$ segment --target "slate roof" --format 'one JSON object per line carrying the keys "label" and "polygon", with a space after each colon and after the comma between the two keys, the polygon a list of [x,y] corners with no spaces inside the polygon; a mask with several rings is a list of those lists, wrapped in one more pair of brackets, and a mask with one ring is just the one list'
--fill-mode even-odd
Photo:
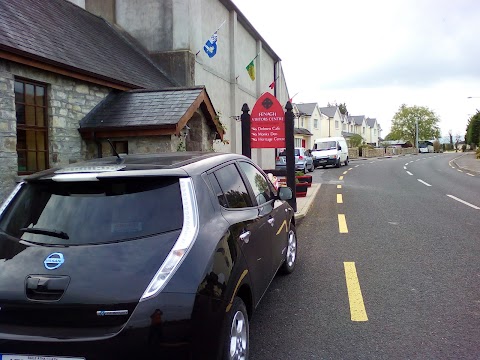
{"label": "slate roof", "polygon": [[356,125],[362,125],[363,121],[365,120],[365,116],[363,115],[359,115],[361,116],[352,116],[353,120],[354,120]]}
{"label": "slate roof", "polygon": [[176,126],[192,105],[199,97],[204,90],[204,87],[197,87],[193,88],[183,88],[162,90],[140,91],[133,91],[116,93],[112,93],[92,110],[88,115],[81,120],[80,125],[80,131],[88,129],[110,129],[130,127],[144,128],[153,127],[164,127],[171,128]]}
{"label": "slate roof", "polygon": [[62,68],[124,85],[131,88],[154,88],[171,87],[175,85],[157,65],[137,47],[105,20],[92,14],[65,0],[49,0],[45,1],[27,0],[0,0],[0,50],[1,50]]}
{"label": "slate roof", "polygon": [[317,105],[316,103],[303,103],[301,104],[295,104],[299,111],[309,116],[311,116]]}
{"label": "slate roof", "polygon": [[305,135],[307,135],[312,136],[313,134],[308,130],[304,128],[294,128],[294,134]]}
{"label": "slate roof", "polygon": [[321,107],[320,109],[321,113],[331,118],[333,118],[335,114],[337,109],[338,109],[338,106],[331,106],[327,107]]}
{"label": "slate roof", "polygon": [[376,118],[367,118],[366,121],[367,125],[371,128],[373,128],[374,127],[376,122]]}

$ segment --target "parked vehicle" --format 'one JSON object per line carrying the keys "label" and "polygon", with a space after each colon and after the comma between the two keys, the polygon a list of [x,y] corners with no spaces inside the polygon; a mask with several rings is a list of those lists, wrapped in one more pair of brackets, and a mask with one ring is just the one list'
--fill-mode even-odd
{"label": "parked vehicle", "polygon": [[[294,149],[295,159],[295,171],[302,171],[306,174],[308,171],[313,172],[315,168],[312,155],[310,150],[299,147]],[[276,159],[276,170],[286,169],[286,150],[284,149],[280,151]]]}
{"label": "parked vehicle", "polygon": [[314,141],[314,147],[312,151],[312,155],[314,160],[315,167],[321,166],[325,168],[328,165],[333,165],[339,168],[343,162],[346,166],[349,162],[348,151],[348,147],[346,142],[343,137],[329,137],[327,138],[319,138]]}
{"label": "parked vehicle", "polygon": [[264,173],[249,158],[234,154],[180,152],[168,154],[129,155],[99,159],[34,174],[19,184],[0,209],[0,350],[1,358],[16,359],[74,360],[214,358],[229,359],[248,359],[249,341],[249,319],[277,271],[290,274],[295,268],[297,244],[293,209],[285,202],[293,196],[290,188],[282,187],[277,191]]}

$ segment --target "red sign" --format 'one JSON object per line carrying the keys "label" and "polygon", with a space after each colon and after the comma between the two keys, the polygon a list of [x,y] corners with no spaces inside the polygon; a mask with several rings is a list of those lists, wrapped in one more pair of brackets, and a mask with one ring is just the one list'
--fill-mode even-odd
{"label": "red sign", "polygon": [[251,141],[251,148],[285,148],[285,128],[284,111],[281,105],[275,97],[267,91],[258,99],[253,108],[251,115],[251,127],[250,131]]}

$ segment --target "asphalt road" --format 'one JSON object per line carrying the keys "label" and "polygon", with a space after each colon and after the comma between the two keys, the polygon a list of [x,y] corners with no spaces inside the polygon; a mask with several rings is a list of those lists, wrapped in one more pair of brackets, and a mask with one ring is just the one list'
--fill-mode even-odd
{"label": "asphalt road", "polygon": [[323,183],[311,209],[298,226],[299,252],[297,267],[292,275],[275,278],[252,318],[250,332],[250,359],[480,359],[480,176],[460,172],[448,163],[456,154],[421,154],[414,156],[351,162],[348,166],[314,170],[314,182]]}

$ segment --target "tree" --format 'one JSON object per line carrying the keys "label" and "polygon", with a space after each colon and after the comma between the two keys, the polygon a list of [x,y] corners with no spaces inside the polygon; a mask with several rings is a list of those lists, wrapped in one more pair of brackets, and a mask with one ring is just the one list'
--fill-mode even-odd
{"label": "tree", "polygon": [[361,145],[363,141],[362,135],[356,134],[349,138],[349,141],[350,147],[357,147]]}
{"label": "tree", "polygon": [[340,113],[344,115],[348,115],[348,111],[346,105],[346,103],[337,104],[336,102],[331,104],[331,103],[328,102],[327,105],[329,107],[333,106],[337,106],[339,109]]}
{"label": "tree", "polygon": [[477,113],[471,117],[468,123],[467,128],[466,138],[465,139],[468,144],[476,146],[480,146],[480,111],[477,111]]}
{"label": "tree", "polygon": [[402,140],[409,141],[413,144],[415,144],[416,136],[416,122],[418,119],[418,136],[420,140],[439,138],[440,134],[439,124],[439,118],[433,111],[426,107],[420,106],[416,106],[410,107],[403,104],[394,116],[392,122],[391,131],[389,135],[389,140]]}
{"label": "tree", "polygon": [[342,103],[338,105],[340,113],[344,115],[348,115],[348,111],[346,105],[346,103]]}

